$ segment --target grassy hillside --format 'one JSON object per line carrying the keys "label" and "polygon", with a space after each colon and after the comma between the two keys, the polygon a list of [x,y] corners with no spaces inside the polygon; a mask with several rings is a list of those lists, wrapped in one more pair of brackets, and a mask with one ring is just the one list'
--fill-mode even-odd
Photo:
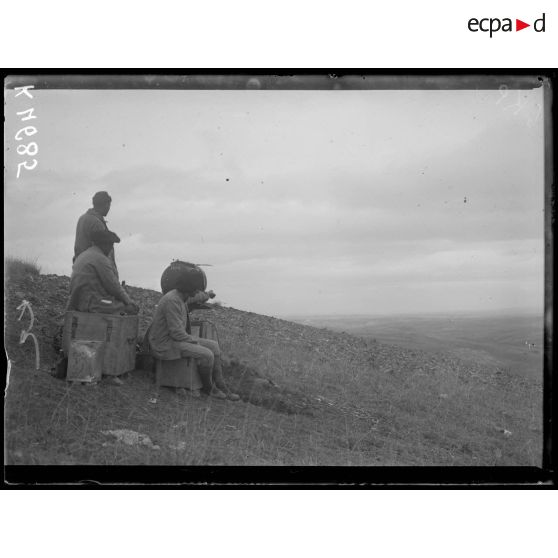
{"label": "grassy hillside", "polygon": [[[540,380],[520,378],[493,364],[464,361],[452,355],[395,346],[230,308],[216,307],[196,314],[215,323],[226,358],[225,370],[232,388],[241,395],[241,401],[193,400],[164,387],[155,402],[152,376],[150,371],[138,370],[126,375],[124,385],[81,386],[55,379],[49,373],[56,356],[52,345],[63,316],[69,278],[20,270],[9,274],[6,289],[6,345],[12,364],[5,408],[5,432],[7,464],[102,464],[323,465],[541,465],[542,432],[541,419],[542,389]],[[30,302],[37,318],[33,329],[41,343],[41,369],[35,372],[33,343],[18,344],[22,325],[15,310],[23,298]],[[140,331],[143,335],[160,293],[129,286],[130,295],[141,304]],[[149,437],[149,442],[127,445],[108,432],[125,428]]]}

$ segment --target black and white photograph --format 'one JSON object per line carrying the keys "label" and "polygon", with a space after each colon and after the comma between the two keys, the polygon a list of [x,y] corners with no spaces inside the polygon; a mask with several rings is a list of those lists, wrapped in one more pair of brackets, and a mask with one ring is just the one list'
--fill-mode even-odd
{"label": "black and white photograph", "polygon": [[551,81],[537,74],[319,74],[76,74],[7,76],[4,83],[4,160],[5,346],[8,360],[5,403],[5,466],[81,466],[254,467],[262,477],[272,468],[340,467],[371,471],[396,467],[543,467],[545,451],[543,416],[546,335],[552,325],[548,208]]}

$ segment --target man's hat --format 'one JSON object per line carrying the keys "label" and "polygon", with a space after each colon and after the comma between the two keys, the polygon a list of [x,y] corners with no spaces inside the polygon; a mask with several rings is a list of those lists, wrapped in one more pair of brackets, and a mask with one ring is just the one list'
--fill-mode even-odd
{"label": "man's hat", "polygon": [[92,199],[93,203],[94,206],[100,204],[107,202],[111,202],[112,200],[111,196],[105,191],[100,191],[96,193],[95,193]]}
{"label": "man's hat", "polygon": [[91,237],[92,242],[97,245],[102,244],[112,244],[120,242],[120,238],[114,232],[107,230],[103,230],[97,231],[92,232]]}

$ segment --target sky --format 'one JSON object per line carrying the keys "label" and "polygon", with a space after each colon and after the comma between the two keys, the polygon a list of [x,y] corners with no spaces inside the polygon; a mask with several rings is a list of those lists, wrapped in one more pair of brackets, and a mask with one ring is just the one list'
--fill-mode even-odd
{"label": "sky", "polygon": [[[33,99],[5,90],[5,254],[37,261],[43,272],[70,275],[76,220],[90,207],[93,193],[107,189],[113,200],[107,223],[123,240],[115,249],[120,276],[127,284],[159,290],[161,273],[174,258],[204,264],[209,286],[223,305],[272,316],[356,314],[388,314],[516,309],[539,312],[543,309],[544,229],[544,183],[542,89],[522,91],[435,91],[107,90],[32,90]],[[37,167],[16,177],[17,165],[26,158],[16,148],[32,140],[38,144]],[[38,132],[20,143],[13,136],[25,125],[34,125]],[[32,107],[37,118],[23,123],[17,113]]]}

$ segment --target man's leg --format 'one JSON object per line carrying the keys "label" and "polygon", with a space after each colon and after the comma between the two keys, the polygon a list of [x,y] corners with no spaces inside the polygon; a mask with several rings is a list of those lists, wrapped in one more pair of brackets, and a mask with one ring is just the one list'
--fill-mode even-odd
{"label": "man's leg", "polygon": [[225,393],[228,399],[235,401],[239,400],[241,398],[236,394],[231,392],[225,382],[223,374],[221,359],[221,352],[217,341],[203,338],[196,338],[200,345],[211,350],[214,356],[213,371],[213,380],[218,389]]}
{"label": "man's leg", "polygon": [[213,377],[213,373],[215,358],[213,351],[211,349],[200,344],[190,343],[181,343],[181,356],[187,358],[194,358],[198,360],[198,372],[203,385],[203,391],[207,394],[222,399],[226,398],[226,394],[222,393],[214,384]]}

